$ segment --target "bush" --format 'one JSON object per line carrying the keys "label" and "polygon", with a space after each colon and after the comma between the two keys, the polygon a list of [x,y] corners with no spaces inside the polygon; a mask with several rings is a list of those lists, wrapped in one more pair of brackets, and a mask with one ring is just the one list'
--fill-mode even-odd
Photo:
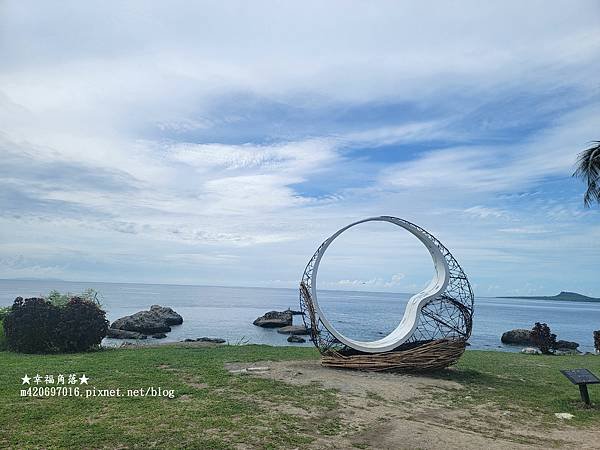
{"label": "bush", "polygon": [[8,307],[0,307],[0,321],[3,321],[6,316],[11,311],[11,307],[10,306]]}
{"label": "bush", "polygon": [[538,347],[543,354],[548,354],[552,353],[551,351],[555,349],[556,345],[556,334],[552,334],[550,329],[546,323],[542,323],[536,322],[531,332],[531,339],[534,344]]}
{"label": "bush", "polygon": [[60,309],[43,298],[32,298],[24,299],[18,296],[13,305],[9,314],[5,317],[3,326],[8,348],[11,350],[26,353],[44,353],[53,351],[55,348],[55,331],[60,319]]}
{"label": "bush", "polygon": [[83,293],[74,295],[70,293],[62,294],[56,290],[52,290],[45,298],[49,301],[55,306],[61,307],[67,305],[72,298],[77,297],[90,302],[94,303],[99,306],[101,305],[98,299],[99,294],[95,290],[91,289],[87,289]]}
{"label": "bush", "polygon": [[97,304],[79,297],[72,297],[62,311],[61,318],[56,330],[57,342],[60,351],[67,352],[71,352],[84,351],[99,345],[103,338],[106,336],[109,324],[105,317],[105,312]]}
{"label": "bush", "polygon": [[46,353],[58,351],[69,352],[84,351],[100,344],[108,329],[108,322],[105,317],[105,313],[99,306],[93,295],[94,301],[78,297],[71,297],[66,304],[62,301],[64,296],[54,290],[50,295],[51,300],[40,298],[31,298],[25,299],[18,297],[4,320],[3,327],[7,345],[10,350],[26,353]]}
{"label": "bush", "polygon": [[45,298],[53,305],[59,307],[66,306],[69,301],[69,295],[71,294],[62,294],[58,291],[56,290],[52,290]]}
{"label": "bush", "polygon": [[0,351],[4,351],[8,349],[6,342],[6,339],[4,335],[3,326],[3,320],[0,320]]}
{"label": "bush", "polygon": [[600,330],[598,330],[593,332],[594,341],[594,345],[597,352],[600,352]]}
{"label": "bush", "polygon": [[6,339],[4,335],[4,328],[3,323],[4,319],[8,314],[11,310],[11,307],[0,307],[0,351],[4,351],[8,349],[6,342]]}

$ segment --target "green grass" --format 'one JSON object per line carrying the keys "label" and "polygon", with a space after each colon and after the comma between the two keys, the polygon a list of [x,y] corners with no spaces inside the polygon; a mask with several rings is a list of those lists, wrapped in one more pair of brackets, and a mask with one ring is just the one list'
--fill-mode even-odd
{"label": "green grass", "polygon": [[580,400],[579,389],[560,373],[560,369],[586,368],[600,377],[600,355],[579,356],[526,355],[518,353],[475,351],[467,351],[454,369],[435,376],[456,381],[463,385],[467,390],[448,391],[448,399],[457,406],[469,408],[488,403],[505,411],[511,411],[518,415],[539,418],[542,423],[555,424],[554,412],[568,412],[575,416],[568,424],[579,425],[597,424],[600,420],[600,385],[588,385],[593,407],[585,407]]}
{"label": "green grass", "polygon": [[[0,410],[0,448],[59,447],[96,448],[100,447],[165,448],[229,448],[238,443],[244,442],[267,448],[299,446],[311,441],[312,430],[315,425],[274,412],[272,405],[288,404],[325,412],[336,407],[336,393],[314,387],[298,388],[274,381],[247,376],[232,376],[223,367],[224,362],[316,358],[316,351],[303,348],[285,349],[263,346],[227,346],[219,348],[189,348],[166,346],[144,349],[110,349],[92,353],[64,355],[28,355],[0,352],[0,395],[2,399]],[[174,389],[176,398],[23,398],[19,396],[22,376],[38,374],[83,373],[90,378],[89,385],[104,389],[128,389],[154,387]]]}
{"label": "green grass", "polygon": [[[275,347],[250,345],[203,348],[176,346],[130,349],[109,349],[91,353],[60,355],[28,355],[0,352],[0,447],[27,448],[205,448],[209,449],[233,448],[242,444],[260,448],[302,448],[319,437],[334,439],[345,428],[338,413],[340,393],[313,384],[301,387],[247,375],[231,375],[224,368],[224,363],[318,358],[317,352],[310,348]],[[578,403],[579,393],[557,370],[565,368],[586,367],[600,375],[600,357],[540,356],[492,352],[468,351],[455,368],[434,376],[450,379],[463,384],[463,389],[436,393],[440,400],[449,402],[451,407],[473,409],[484,404],[542,418],[542,422],[551,420],[554,412],[570,412],[576,416],[570,423],[580,426],[600,422],[600,407],[585,409]],[[84,373],[90,378],[89,385],[101,389],[167,388],[175,390],[175,398],[84,398],[66,397],[40,398],[20,397],[21,376],[37,374]],[[600,386],[590,386],[591,399],[600,402]],[[367,399],[377,395],[366,392]]]}

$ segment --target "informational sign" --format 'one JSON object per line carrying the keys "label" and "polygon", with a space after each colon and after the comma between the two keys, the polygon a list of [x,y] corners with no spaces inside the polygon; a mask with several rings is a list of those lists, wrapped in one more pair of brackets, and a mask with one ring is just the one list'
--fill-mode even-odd
{"label": "informational sign", "polygon": [[582,368],[566,370],[561,370],[561,373],[573,383],[573,384],[578,385],[582,401],[587,405],[591,404],[587,387],[588,384],[596,384],[600,383],[600,379],[588,370],[589,369]]}
{"label": "informational sign", "polygon": [[600,383],[600,379],[597,377],[587,369],[581,368],[576,369],[568,370],[560,370],[573,384],[596,384]]}

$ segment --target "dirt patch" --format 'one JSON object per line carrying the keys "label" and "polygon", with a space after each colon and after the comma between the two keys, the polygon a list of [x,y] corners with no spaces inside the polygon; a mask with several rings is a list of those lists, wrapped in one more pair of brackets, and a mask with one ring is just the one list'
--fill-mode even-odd
{"label": "dirt patch", "polygon": [[185,374],[181,374],[181,371],[179,369],[171,367],[169,364],[161,364],[157,366],[159,369],[179,374],[179,378],[187,385],[196,389],[205,389],[209,387],[208,383],[201,382],[191,375]]}
{"label": "dirt patch", "polygon": [[[463,386],[457,382],[419,375],[359,372],[327,368],[320,365],[320,361],[291,361],[279,362],[264,361],[251,364],[226,364],[226,369],[235,374],[273,379],[293,385],[317,384],[323,388],[337,390],[340,408],[330,413],[340,422],[341,432],[328,437],[318,433],[312,448],[437,449],[516,449],[557,447],[585,449],[600,448],[600,432],[584,429],[577,429],[559,422],[551,429],[537,425],[527,412],[505,411],[492,404],[461,406],[447,404],[443,394],[451,390],[462,390]],[[315,416],[316,421],[323,418]]]}
{"label": "dirt patch", "polygon": [[192,400],[192,398],[191,396],[187,394],[183,394],[176,398],[180,401],[184,402],[188,402]]}

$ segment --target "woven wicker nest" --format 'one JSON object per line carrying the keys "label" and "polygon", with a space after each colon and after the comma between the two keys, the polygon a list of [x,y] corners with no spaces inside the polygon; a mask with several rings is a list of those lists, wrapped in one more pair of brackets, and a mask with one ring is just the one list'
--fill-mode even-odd
{"label": "woven wicker nest", "polygon": [[329,367],[373,371],[398,371],[402,372],[411,371],[427,371],[443,369],[456,363],[465,351],[465,341],[453,339],[439,339],[408,348],[375,354],[365,354],[345,355],[332,351],[322,356],[322,364]]}
{"label": "woven wicker nest", "polygon": [[[467,278],[460,266],[448,250],[430,233],[411,223],[394,217],[384,216],[363,220],[347,226],[322,243],[307,265],[300,284],[300,305],[306,327],[310,330],[310,338],[322,355],[322,365],[330,367],[375,371],[421,371],[441,369],[456,363],[464,352],[472,330],[473,304],[474,296]],[[437,268],[442,257],[444,276],[437,269],[437,275],[443,282],[433,280],[426,290],[410,298],[407,309],[412,306],[413,318],[405,310],[405,316],[396,330],[382,340],[370,342],[356,341],[342,335],[324,315],[316,300],[316,277],[321,257],[331,242],[343,231],[355,225],[372,220],[390,222],[408,230],[419,238],[428,248],[433,256],[438,255]],[[406,326],[407,318],[414,321]]]}

